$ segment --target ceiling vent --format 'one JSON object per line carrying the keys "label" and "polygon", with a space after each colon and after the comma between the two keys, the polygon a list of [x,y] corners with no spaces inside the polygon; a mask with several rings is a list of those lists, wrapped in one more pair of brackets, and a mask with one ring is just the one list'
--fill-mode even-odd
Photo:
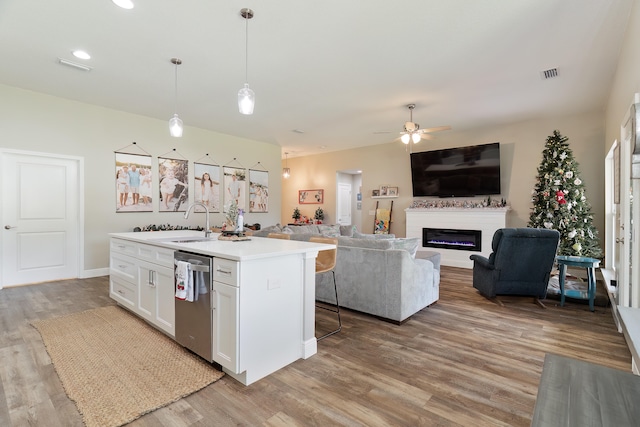
{"label": "ceiling vent", "polygon": [[558,76],[558,72],[557,68],[553,68],[545,70],[544,70],[540,72],[542,80],[543,79],[544,80],[554,78]]}

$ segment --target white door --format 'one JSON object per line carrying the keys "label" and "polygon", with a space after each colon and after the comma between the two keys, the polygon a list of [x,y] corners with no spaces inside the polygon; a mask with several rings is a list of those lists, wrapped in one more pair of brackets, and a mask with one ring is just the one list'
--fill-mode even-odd
{"label": "white door", "polygon": [[338,189],[337,208],[338,214],[337,223],[341,225],[351,225],[351,190],[352,188],[350,184],[342,183],[338,183]]}
{"label": "white door", "polygon": [[36,153],[0,151],[2,166],[1,178],[2,182],[0,197],[2,204],[2,270],[0,280],[0,287],[71,278],[78,277],[79,262],[80,212],[79,194],[80,182],[80,161],[69,157],[63,158],[45,154]]}

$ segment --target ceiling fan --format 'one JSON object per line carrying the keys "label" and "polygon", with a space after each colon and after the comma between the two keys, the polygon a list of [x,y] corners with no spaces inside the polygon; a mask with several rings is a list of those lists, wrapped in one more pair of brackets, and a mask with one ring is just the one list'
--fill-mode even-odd
{"label": "ceiling fan", "polygon": [[413,122],[412,114],[415,104],[408,104],[407,107],[410,111],[410,121],[404,123],[404,131],[399,133],[401,134],[400,140],[407,146],[409,142],[418,143],[422,139],[433,139],[433,136],[428,133],[446,130],[450,130],[452,128],[449,126],[443,126],[420,129],[419,124]]}

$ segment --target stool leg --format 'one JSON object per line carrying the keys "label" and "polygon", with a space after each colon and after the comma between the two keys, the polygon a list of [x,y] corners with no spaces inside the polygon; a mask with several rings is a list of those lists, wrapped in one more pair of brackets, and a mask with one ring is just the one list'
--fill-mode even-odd
{"label": "stool leg", "polygon": [[565,301],[565,297],[564,288],[565,283],[566,265],[564,264],[559,264],[559,282],[561,298],[560,302],[560,306],[564,306]]}
{"label": "stool leg", "polygon": [[596,287],[595,274],[595,269],[591,267],[592,268],[587,268],[588,280],[589,305],[590,311],[595,312],[594,305]]}

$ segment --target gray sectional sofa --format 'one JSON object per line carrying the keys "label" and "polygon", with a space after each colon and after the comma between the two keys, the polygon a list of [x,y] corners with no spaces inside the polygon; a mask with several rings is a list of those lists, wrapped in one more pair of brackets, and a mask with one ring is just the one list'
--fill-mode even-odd
{"label": "gray sectional sofa", "polygon": [[[437,301],[439,297],[440,267],[440,254],[436,252],[416,251],[420,243],[418,238],[396,238],[392,235],[360,234],[350,226],[309,225],[297,226],[284,226],[276,225],[260,230],[252,235],[265,238],[269,232],[288,233],[292,240],[307,240],[312,236],[338,237],[337,261],[335,270],[340,306],[366,313],[398,323],[405,321],[412,315]],[[316,276],[316,300],[335,303],[331,273]]]}

